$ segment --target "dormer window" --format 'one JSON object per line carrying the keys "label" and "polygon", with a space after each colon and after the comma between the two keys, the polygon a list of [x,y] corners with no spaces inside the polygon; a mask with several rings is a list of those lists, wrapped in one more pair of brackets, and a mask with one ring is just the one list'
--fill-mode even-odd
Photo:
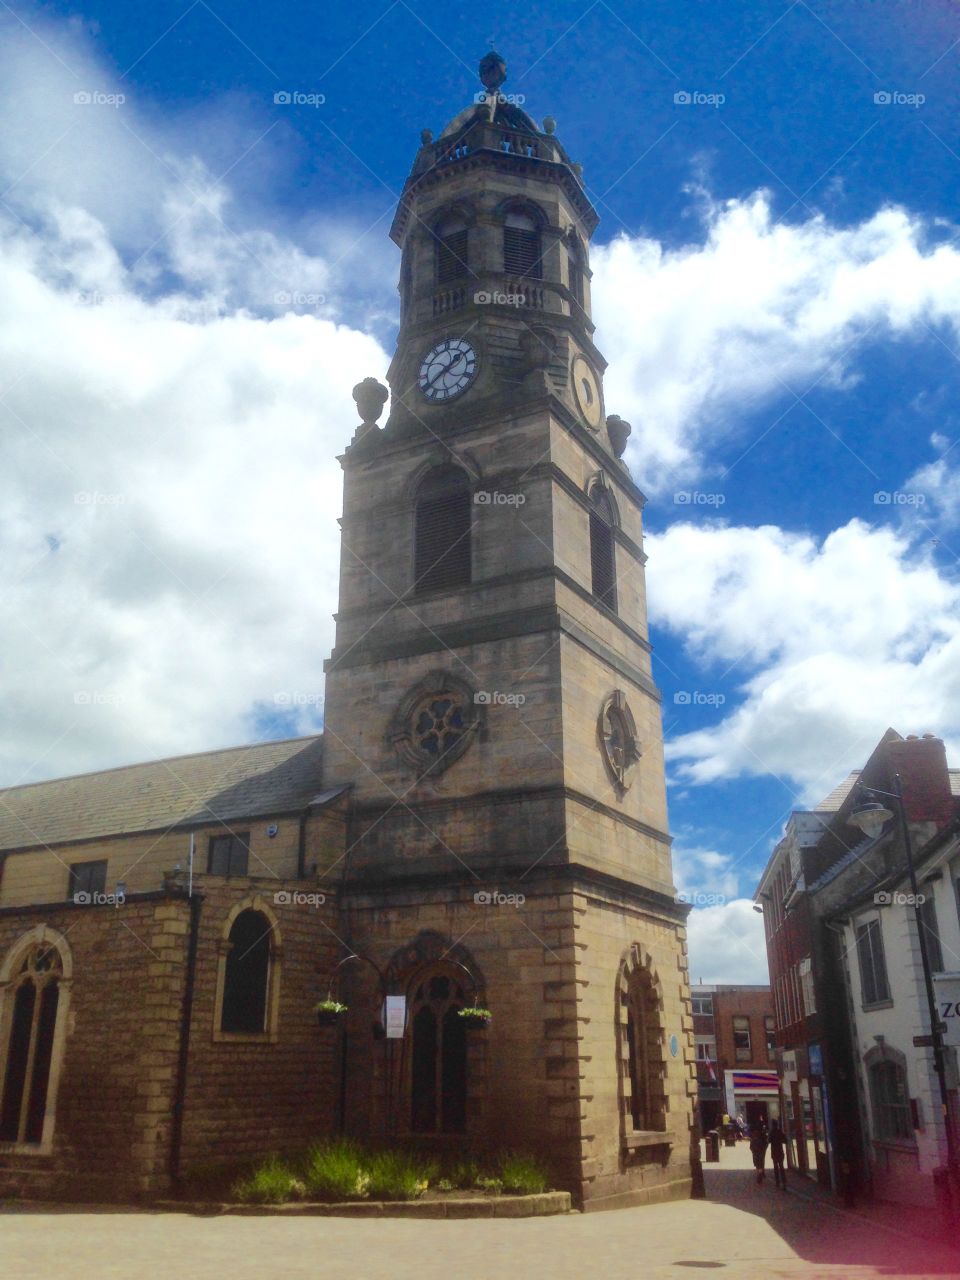
{"label": "dormer window", "polygon": [[466,223],[462,217],[451,217],[440,223],[436,230],[437,253],[436,259],[437,284],[445,284],[462,278],[468,274],[468,232]]}
{"label": "dormer window", "polygon": [[511,211],[506,214],[504,221],[504,272],[510,275],[538,279],[542,278],[542,257],[541,238],[538,225],[530,215],[519,212]]}

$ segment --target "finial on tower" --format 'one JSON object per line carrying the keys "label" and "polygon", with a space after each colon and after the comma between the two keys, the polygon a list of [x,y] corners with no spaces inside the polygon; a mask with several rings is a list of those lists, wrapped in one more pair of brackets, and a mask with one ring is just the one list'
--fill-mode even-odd
{"label": "finial on tower", "polygon": [[507,71],[506,62],[500,54],[492,50],[484,56],[479,65],[479,73],[481,81],[489,93],[496,94],[500,87],[505,82]]}

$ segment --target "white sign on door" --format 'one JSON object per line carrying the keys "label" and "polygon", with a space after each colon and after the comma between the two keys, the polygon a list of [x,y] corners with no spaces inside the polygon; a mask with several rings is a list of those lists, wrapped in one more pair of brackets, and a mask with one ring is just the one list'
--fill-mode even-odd
{"label": "white sign on door", "polygon": [[387,995],[385,999],[385,1021],[386,1039],[402,1038],[404,1034],[406,1007],[406,997],[402,995],[396,996]]}

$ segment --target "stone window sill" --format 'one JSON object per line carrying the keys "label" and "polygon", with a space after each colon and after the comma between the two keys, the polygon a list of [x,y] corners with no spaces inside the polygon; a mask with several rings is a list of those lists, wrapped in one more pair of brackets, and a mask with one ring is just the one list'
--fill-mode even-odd
{"label": "stone window sill", "polygon": [[636,1131],[625,1134],[622,1145],[629,1150],[658,1146],[673,1146],[673,1137],[665,1132],[657,1131]]}
{"label": "stone window sill", "polygon": [[891,1008],[895,1005],[893,999],[887,999],[871,1003],[863,1003],[861,1008],[865,1011],[871,1011]]}
{"label": "stone window sill", "polygon": [[12,1142],[2,1142],[0,1146],[0,1155],[43,1157],[51,1155],[53,1148],[52,1142],[40,1143]]}
{"label": "stone window sill", "polygon": [[215,1030],[212,1038],[214,1043],[263,1044],[274,1044],[279,1042],[279,1035],[273,1032],[249,1033],[238,1033]]}

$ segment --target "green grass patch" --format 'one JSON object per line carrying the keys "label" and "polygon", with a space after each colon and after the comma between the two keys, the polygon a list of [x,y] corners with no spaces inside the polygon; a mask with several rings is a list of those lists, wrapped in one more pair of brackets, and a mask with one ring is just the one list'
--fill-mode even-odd
{"label": "green grass patch", "polygon": [[420,1197],[431,1183],[437,1180],[439,1172],[439,1162],[406,1152],[393,1150],[372,1154],[366,1166],[368,1174],[368,1191],[371,1198],[381,1200],[411,1200]]}
{"label": "green grass patch", "polygon": [[545,1169],[535,1157],[515,1152],[506,1152],[501,1158],[499,1164],[499,1177],[502,1182],[504,1191],[509,1194],[541,1194],[549,1189],[549,1180]]}
{"label": "green grass patch", "polygon": [[233,1192],[235,1198],[244,1203],[271,1204],[280,1204],[303,1196],[306,1190],[304,1182],[294,1174],[288,1164],[273,1156],[234,1185]]}
{"label": "green grass patch", "polygon": [[361,1149],[357,1144],[345,1139],[338,1139],[321,1144],[309,1150],[304,1167],[304,1179],[308,1195],[324,1200],[336,1201],[361,1199],[368,1193],[369,1177],[364,1166],[366,1162]]}

